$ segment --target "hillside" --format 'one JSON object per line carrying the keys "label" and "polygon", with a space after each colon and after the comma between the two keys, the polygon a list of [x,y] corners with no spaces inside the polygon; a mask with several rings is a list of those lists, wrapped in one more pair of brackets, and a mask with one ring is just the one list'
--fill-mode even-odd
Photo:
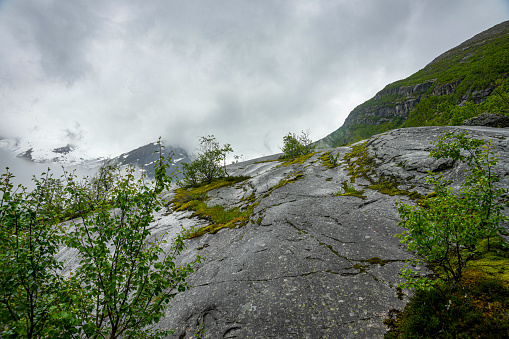
{"label": "hillside", "polygon": [[407,78],[388,85],[371,99],[356,107],[349,115],[341,127],[316,143],[323,148],[344,145],[361,140],[385,131],[402,127],[460,125],[465,119],[477,116],[484,112],[509,114],[509,21],[505,21],[479,34],[437,57],[424,68]]}
{"label": "hillside", "polygon": [[[397,199],[409,204],[432,191],[425,179],[428,170],[442,171],[454,188],[464,179],[460,164],[429,158],[430,142],[437,139],[444,131],[466,131],[473,137],[491,141],[500,161],[494,171],[501,177],[500,187],[509,188],[509,128],[465,127],[420,127],[394,130],[350,146],[320,151],[294,161],[285,162],[275,155],[230,165],[227,172],[238,181],[220,181],[195,188],[176,188],[165,195],[172,203],[157,213],[151,230],[154,237],[162,237],[170,243],[175,234],[184,229],[190,237],[179,259],[182,263],[191,262],[197,254],[206,257],[187,278],[193,289],[176,295],[158,326],[175,330],[174,338],[382,338],[387,329],[383,322],[390,310],[404,308],[409,292],[397,288],[399,271],[413,255],[394,235],[403,231],[398,225]],[[191,210],[193,206],[201,206],[217,214],[229,214],[231,221],[218,221]],[[75,269],[75,253],[63,248],[59,258],[68,263],[68,269]],[[329,166],[327,155],[339,154],[337,166]],[[421,267],[422,275],[430,272]]]}

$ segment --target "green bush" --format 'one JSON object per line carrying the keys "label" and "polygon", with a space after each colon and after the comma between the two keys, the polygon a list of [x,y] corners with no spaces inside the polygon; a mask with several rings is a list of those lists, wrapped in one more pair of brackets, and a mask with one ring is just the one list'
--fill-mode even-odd
{"label": "green bush", "polygon": [[486,144],[483,140],[468,138],[465,133],[446,133],[437,140],[430,154],[437,159],[445,158],[466,164],[468,174],[461,186],[460,192],[454,192],[442,175],[429,172],[428,181],[434,186],[435,194],[424,199],[419,207],[398,202],[398,209],[401,219],[399,226],[408,229],[400,237],[409,250],[415,252],[420,258],[411,261],[401,273],[406,280],[402,287],[429,289],[435,281],[419,276],[413,267],[430,263],[440,271],[440,280],[459,282],[468,261],[472,260],[478,252],[476,246],[482,239],[495,237],[500,230],[500,223],[508,218],[501,213],[503,208],[500,197],[505,191],[493,185],[499,180],[493,169],[498,159],[494,155],[490,143]]}
{"label": "green bush", "polygon": [[302,131],[301,135],[297,135],[294,133],[289,133],[283,137],[283,145],[281,148],[284,154],[281,158],[289,159],[293,159],[302,155],[308,154],[313,152],[314,148],[311,144],[313,143],[309,137],[309,132]]}
{"label": "green bush", "polygon": [[[8,171],[0,179],[0,337],[5,338],[121,338],[161,337],[168,335],[170,331],[154,329],[153,325],[162,317],[169,302],[176,294],[189,288],[185,280],[192,269],[193,262],[176,267],[176,257],[184,249],[183,236],[178,236],[168,252],[163,252],[164,240],[151,237],[150,227],[155,213],[165,205],[160,193],[170,185],[172,178],[165,173],[171,160],[160,157],[156,169],[156,183],[146,185],[144,178],[136,179],[132,167],[124,176],[117,172],[106,171],[108,175],[99,180],[87,178],[80,180],[72,174],[66,172],[61,180],[57,180],[46,174],[40,179],[35,179],[36,189],[29,193],[22,187],[14,188],[12,181],[13,175]],[[65,264],[57,260],[56,255],[64,245],[75,253],[80,263],[76,269],[65,274]],[[65,215],[78,216],[67,224],[60,223]],[[107,189],[103,189],[103,183],[108,183]]]}
{"label": "green bush", "polygon": [[200,138],[200,144],[198,148],[198,155],[194,161],[183,165],[182,169],[183,177],[180,183],[184,186],[195,187],[204,182],[210,183],[215,179],[224,177],[228,175],[226,168],[226,155],[233,151],[230,144],[226,144],[221,147],[213,135],[208,135],[210,136]]}

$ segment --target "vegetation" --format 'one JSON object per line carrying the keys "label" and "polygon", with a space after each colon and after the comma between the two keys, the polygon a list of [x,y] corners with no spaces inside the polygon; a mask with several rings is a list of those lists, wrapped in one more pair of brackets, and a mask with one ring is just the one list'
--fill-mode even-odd
{"label": "vegetation", "polygon": [[288,133],[283,139],[283,145],[281,148],[284,154],[282,157],[284,159],[294,159],[300,156],[309,154],[313,152],[314,148],[312,145],[312,141],[309,137],[309,131],[302,131],[300,136],[293,133]]}
{"label": "vegetation", "polygon": [[363,201],[367,197],[363,195],[364,191],[365,190],[357,190],[346,181],[345,181],[342,183],[343,191],[342,193],[339,192],[335,195],[342,196],[354,196],[363,199]]}
{"label": "vegetation", "polygon": [[229,178],[216,179],[209,183],[203,183],[197,187],[181,188],[175,190],[176,195],[172,202],[177,211],[190,210],[194,212],[193,216],[198,216],[209,221],[209,225],[197,229],[193,229],[187,232],[185,238],[191,238],[198,237],[207,233],[215,233],[221,229],[226,228],[232,228],[246,224],[252,213],[254,205],[249,205],[243,208],[235,208],[226,209],[220,205],[208,206],[206,202],[209,198],[206,192],[223,187],[232,185],[249,179],[249,177],[227,177]]}
{"label": "vegetation", "polygon": [[348,152],[344,157],[350,177],[350,182],[354,183],[357,178],[361,178],[369,182],[363,186],[381,193],[393,196],[396,195],[405,195],[414,200],[418,200],[422,198],[421,194],[415,191],[406,190],[402,190],[398,188],[400,184],[394,177],[387,177],[376,175],[374,157],[369,154],[366,142],[362,142],[352,145],[352,151]]}
{"label": "vegetation", "polygon": [[336,153],[336,155],[332,154],[331,151],[327,151],[322,154],[319,158],[324,166],[328,169],[334,168],[338,166],[340,163],[339,164],[339,159],[340,153]]}
{"label": "vegetation", "polygon": [[233,151],[230,144],[226,144],[221,147],[213,135],[203,136],[200,139],[200,144],[198,148],[198,157],[191,163],[184,163],[182,169],[183,173],[182,186],[198,187],[201,182],[211,183],[215,179],[224,177],[228,175],[226,168],[226,155]]}
{"label": "vegetation", "polygon": [[[165,174],[171,160],[160,157],[156,169],[156,182],[152,184],[145,183],[143,178],[135,180],[134,169],[129,169],[125,175],[106,171],[93,179],[86,178],[81,181],[71,173],[65,173],[61,179],[54,179],[47,173],[35,180],[36,188],[30,193],[23,187],[14,188],[12,182],[13,174],[8,171],[0,179],[0,337],[5,338],[25,337],[30,338],[134,338],[167,336],[171,331],[152,328],[163,315],[168,303],[176,294],[189,288],[185,280],[192,270],[193,262],[176,267],[176,257],[184,247],[183,238],[178,235],[169,252],[163,252],[164,239],[152,238],[149,226],[154,220],[153,214],[164,206],[159,194],[170,185],[172,177]],[[68,271],[64,263],[58,260],[56,254],[65,246],[76,253],[79,263],[77,270]],[[76,217],[66,224],[60,222],[70,216]]]}
{"label": "vegetation", "polygon": [[[479,115],[484,112],[509,115],[509,53],[509,37],[506,26],[481,35],[441,55],[424,68],[405,79],[389,84],[373,98],[365,102],[354,109],[348,122],[330,135],[327,140],[334,147],[356,142],[395,128],[438,125],[459,125],[465,120]],[[376,111],[392,109],[397,105],[402,105],[410,99],[415,101],[415,107],[404,116],[395,117],[389,116],[379,116]],[[409,98],[406,89],[416,89]]]}
{"label": "vegetation", "polygon": [[[498,236],[501,222],[508,220],[502,213],[502,195],[505,191],[494,186],[499,180],[492,170],[498,161],[490,145],[481,140],[468,138],[466,134],[445,133],[436,143],[431,155],[437,159],[448,158],[466,165],[467,175],[458,193],[451,189],[442,174],[429,173],[428,180],[434,187],[435,193],[422,200],[420,206],[412,206],[400,203],[398,209],[401,219],[399,225],[408,229],[400,236],[409,249],[421,257],[411,261],[402,271],[401,275],[405,280],[399,287],[416,288],[416,293],[402,314],[397,312],[386,322],[390,329],[386,338],[422,338],[438,336],[442,338],[465,337],[482,337],[489,332],[490,338],[505,337],[509,328],[509,318],[504,315],[509,305],[509,280],[502,269],[509,268],[509,257],[506,244]],[[436,277],[421,276],[415,267],[428,265],[435,271]],[[495,270],[503,274],[490,274]]]}

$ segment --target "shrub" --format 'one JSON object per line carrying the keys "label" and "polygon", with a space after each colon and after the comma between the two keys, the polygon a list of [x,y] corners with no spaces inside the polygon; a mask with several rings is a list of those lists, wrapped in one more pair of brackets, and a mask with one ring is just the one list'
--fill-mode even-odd
{"label": "shrub", "polygon": [[[170,331],[153,329],[153,325],[163,316],[168,303],[177,293],[188,289],[185,279],[192,270],[193,262],[177,267],[175,262],[184,245],[182,236],[178,236],[168,252],[163,251],[165,240],[152,237],[150,229],[156,212],[164,206],[160,193],[171,185],[171,176],[165,174],[171,160],[160,157],[155,169],[156,183],[146,185],[144,178],[134,179],[135,168],[130,168],[125,175],[110,172],[111,178],[106,180],[109,185],[107,190],[102,190],[98,200],[93,179],[78,180],[73,174],[64,173],[64,179],[56,180],[47,175],[36,181],[36,190],[29,192],[22,188],[14,189],[11,180],[13,175],[7,171],[0,183],[0,334],[3,338],[25,337],[30,338],[58,338],[82,337],[86,338],[157,337],[168,335]],[[65,265],[56,259],[56,254],[64,245],[76,253],[79,263],[78,268],[64,275]],[[62,215],[80,215],[67,225],[61,223]]]}
{"label": "shrub", "polygon": [[399,225],[408,229],[400,237],[409,250],[414,252],[422,258],[413,260],[402,271],[402,275],[406,280],[401,286],[428,290],[436,282],[421,276],[412,267],[430,263],[440,272],[440,280],[459,282],[468,261],[472,260],[478,252],[476,246],[484,238],[491,239],[501,230],[500,223],[507,219],[502,213],[503,208],[500,197],[505,191],[494,186],[499,180],[493,169],[497,162],[490,143],[486,144],[483,140],[468,138],[465,133],[446,133],[437,140],[430,154],[437,159],[447,158],[464,163],[467,167],[468,174],[461,186],[460,192],[454,192],[442,175],[429,172],[428,181],[434,186],[435,194],[424,199],[420,206],[411,206],[400,202],[398,210],[401,218]]}
{"label": "shrub", "polygon": [[301,135],[297,135],[293,133],[290,133],[283,137],[283,147],[280,147],[284,154],[282,158],[288,158],[292,159],[297,157],[303,155],[311,153],[314,149],[311,139],[309,137],[309,131],[306,132],[302,131]]}
{"label": "shrub", "polygon": [[200,144],[198,148],[198,156],[191,164],[184,164],[182,169],[183,173],[183,177],[181,184],[185,186],[197,187],[201,182],[211,183],[214,179],[223,177],[228,175],[226,168],[226,155],[233,151],[230,144],[226,144],[221,147],[213,135],[205,136],[200,137]]}

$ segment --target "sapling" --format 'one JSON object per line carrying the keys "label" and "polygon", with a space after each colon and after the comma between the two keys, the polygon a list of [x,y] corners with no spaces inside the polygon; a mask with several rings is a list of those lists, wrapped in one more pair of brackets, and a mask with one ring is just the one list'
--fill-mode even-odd
{"label": "sapling", "polygon": [[[501,180],[493,171],[497,161],[491,142],[470,138],[464,133],[447,132],[435,142],[430,154],[437,159],[448,159],[466,165],[466,177],[461,186],[459,192],[454,191],[441,173],[437,174],[429,171],[427,181],[434,186],[434,193],[426,198],[417,206],[408,205],[398,201],[398,210],[401,220],[398,225],[407,229],[403,234],[398,235],[409,250],[415,252],[419,257],[409,262],[402,271],[400,276],[406,279],[400,286],[428,290],[439,281],[458,283],[461,279],[468,262],[478,254],[477,246],[482,239],[495,237],[501,229],[499,224],[508,218],[502,214],[503,207],[499,197],[506,191],[494,185]],[[439,279],[432,280],[421,276],[415,267],[430,264],[439,274]]]}

